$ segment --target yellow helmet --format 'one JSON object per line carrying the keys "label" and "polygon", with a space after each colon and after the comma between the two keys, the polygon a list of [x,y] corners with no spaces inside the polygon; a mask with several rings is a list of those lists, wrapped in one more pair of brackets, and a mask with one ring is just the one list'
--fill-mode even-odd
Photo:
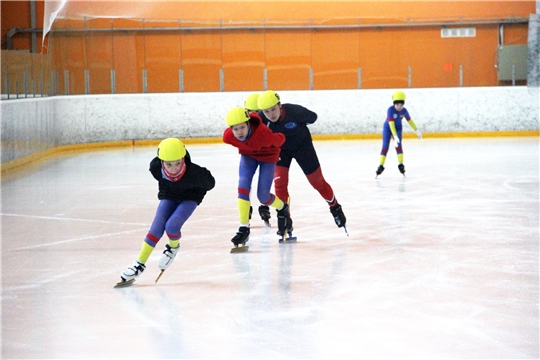
{"label": "yellow helmet", "polygon": [[280,98],[278,94],[274,91],[270,90],[268,90],[259,95],[257,102],[258,108],[261,110],[265,110],[271,108],[280,102]]}
{"label": "yellow helmet", "polygon": [[179,139],[175,138],[168,138],[161,141],[158,147],[158,158],[164,161],[175,161],[184,158],[186,154],[186,150],[184,144]]}
{"label": "yellow helmet", "polygon": [[257,102],[259,95],[258,93],[253,93],[246,98],[244,105],[247,110],[252,111],[256,111],[260,110],[257,104]]}
{"label": "yellow helmet", "polygon": [[226,122],[228,126],[232,126],[237,125],[250,120],[250,117],[246,109],[242,107],[238,106],[233,108],[229,110],[226,116]]}
{"label": "yellow helmet", "polygon": [[393,94],[392,99],[394,102],[399,101],[403,101],[403,103],[406,99],[406,96],[404,92],[402,91],[398,91]]}

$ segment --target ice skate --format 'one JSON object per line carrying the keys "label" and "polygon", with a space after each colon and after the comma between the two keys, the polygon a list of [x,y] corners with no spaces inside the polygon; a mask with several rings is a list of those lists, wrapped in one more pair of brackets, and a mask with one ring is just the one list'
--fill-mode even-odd
{"label": "ice skate", "polygon": [[399,170],[402,175],[403,173],[404,178],[405,176],[405,168],[403,164],[399,164],[398,167]]}
{"label": "ice skate", "polygon": [[135,264],[129,267],[125,270],[121,272],[121,281],[114,286],[116,287],[122,287],[131,285],[140,274],[145,271],[146,265],[138,261],[136,261]]}
{"label": "ice skate", "polygon": [[346,226],[346,218],[343,212],[342,208],[340,204],[336,204],[336,205],[330,207],[330,211],[333,217],[335,222],[338,227],[343,227],[348,237],[349,235]]}
{"label": "ice skate", "polygon": [[[292,236],[293,226],[292,220],[289,213],[289,207],[287,203],[285,203],[282,209],[277,211],[278,224],[278,228],[277,235],[281,237],[279,242],[294,241],[297,239]],[[288,237],[286,238],[287,233]]]}
{"label": "ice skate", "polygon": [[346,222],[346,218],[342,210],[342,208],[340,204],[336,204],[336,205],[330,207],[330,211],[334,219],[337,226],[341,227],[345,226]]}
{"label": "ice skate", "polygon": [[166,269],[171,265],[175,258],[178,251],[179,251],[180,245],[176,247],[172,248],[168,243],[159,261],[158,266],[161,270],[165,270]]}
{"label": "ice skate", "polygon": [[235,247],[231,249],[231,253],[242,252],[247,251],[249,247],[244,244],[249,240],[250,230],[250,228],[246,226],[241,226],[236,234],[231,240],[233,243]]}
{"label": "ice skate", "polygon": [[379,165],[379,166],[376,171],[376,179],[381,173],[382,175],[382,173],[384,170],[385,169],[383,165]]}
{"label": "ice skate", "polygon": [[289,228],[291,226],[289,225],[291,221],[289,213],[289,207],[287,203],[284,203],[282,209],[278,210],[277,211],[278,225],[278,229],[277,234],[283,236]]}
{"label": "ice skate", "polygon": [[289,223],[286,231],[286,235],[278,230],[277,234],[280,236],[279,241],[279,243],[296,243],[297,239],[292,233],[294,229],[293,226],[293,221],[290,217],[289,219]]}
{"label": "ice skate", "polygon": [[258,210],[261,218],[264,221],[266,226],[270,227],[271,226],[269,220],[271,217],[270,210],[268,206],[264,205],[260,205]]}

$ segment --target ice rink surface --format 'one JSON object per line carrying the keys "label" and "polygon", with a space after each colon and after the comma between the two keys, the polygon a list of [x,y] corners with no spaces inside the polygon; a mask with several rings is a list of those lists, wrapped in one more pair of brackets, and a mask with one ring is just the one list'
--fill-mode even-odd
{"label": "ice rink surface", "polygon": [[312,189],[296,163],[292,165],[290,191],[297,244],[277,244],[276,215],[272,212],[272,229],[266,229],[254,210],[249,253],[230,254],[231,240],[239,227],[236,205],[239,154],[234,147],[219,144],[187,146],[194,162],[211,170],[217,183],[182,229],[181,251],[156,285],[158,259],[167,241],[164,236],[147,263],[147,268],[131,288],[113,289],[121,271],[135,261],[157,207],[157,184],[147,169],[157,150],[153,147],[118,149],[60,155],[2,176],[2,358],[208,358],[229,359],[262,358],[539,358],[539,142],[537,137],[404,140],[406,179],[398,172],[395,151],[390,149],[385,172],[375,180],[381,141],[315,141],[323,172],[346,213],[349,236],[335,225],[325,201]]}

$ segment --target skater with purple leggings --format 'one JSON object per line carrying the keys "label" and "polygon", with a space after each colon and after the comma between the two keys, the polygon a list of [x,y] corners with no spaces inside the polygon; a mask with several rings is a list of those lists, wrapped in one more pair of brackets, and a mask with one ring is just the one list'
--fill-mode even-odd
{"label": "skater with purple leggings", "polygon": [[163,271],[171,265],[180,247],[181,228],[202,201],[208,191],[214,188],[215,180],[209,170],[191,162],[191,158],[183,143],[178,138],[169,138],[162,141],[158,147],[158,156],[151,161],[149,170],[159,185],[158,199],[160,200],[155,217],[148,233],[145,238],[138,258],[133,265],[121,272],[121,281],[116,286],[125,286],[130,284],[145,270],[147,261],[161,237],[166,233],[169,239],[157,266],[162,270],[156,281],[157,282]]}

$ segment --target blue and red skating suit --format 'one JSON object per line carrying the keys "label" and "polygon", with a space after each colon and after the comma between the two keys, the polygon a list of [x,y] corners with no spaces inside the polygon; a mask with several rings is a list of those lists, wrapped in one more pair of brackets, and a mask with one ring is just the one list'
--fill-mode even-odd
{"label": "blue and red skating suit", "polygon": [[386,155],[389,148],[391,138],[392,134],[390,127],[390,122],[394,122],[396,130],[396,134],[400,141],[400,146],[396,150],[398,154],[402,153],[402,147],[401,143],[402,137],[402,120],[405,118],[407,121],[411,119],[410,115],[405,107],[398,111],[396,109],[394,105],[393,105],[388,108],[387,113],[387,117],[383,125],[382,139],[383,143],[381,153],[381,155]]}
{"label": "blue and red skating suit", "polygon": [[261,110],[259,113],[264,123],[274,132],[284,134],[286,139],[285,143],[281,148],[281,155],[277,165],[278,166],[289,168],[293,157],[297,161],[303,172],[307,175],[312,173],[318,169],[320,165],[316,152],[314,148],[310,131],[306,125],[313,124],[317,119],[316,113],[302,106],[294,104],[281,104],[281,114],[279,120],[275,122],[269,121]]}
{"label": "blue and red skating suit", "polygon": [[402,130],[402,121],[404,117],[407,121],[411,119],[411,118],[406,108],[404,107],[399,111],[395,110],[397,109],[393,105],[388,108],[387,112],[387,116],[384,127],[385,126],[389,126],[388,122],[393,121],[397,130]]}
{"label": "blue and red skating suit", "polygon": [[312,124],[317,120],[317,114],[314,112],[302,106],[294,104],[281,104],[281,115],[277,122],[271,122],[264,114],[262,110],[258,112],[265,124],[275,133],[281,133],[285,135],[286,140],[281,149],[280,158],[276,165],[275,179],[274,182],[276,194],[280,199],[289,199],[288,187],[289,177],[289,170],[292,160],[295,159],[310,183],[321,195],[329,204],[334,205],[335,199],[333,191],[331,187],[326,181],[323,176],[317,154],[314,147],[311,135],[307,125]]}
{"label": "blue and red skating suit", "polygon": [[158,199],[165,200],[181,201],[190,200],[194,201],[199,205],[208,191],[214,188],[215,184],[215,180],[210,171],[205,168],[191,162],[190,154],[186,151],[185,159],[186,169],[180,180],[173,182],[164,178],[162,171],[162,161],[156,156],[150,163],[149,171],[158,182],[159,191],[158,192]]}
{"label": "blue and red skating suit", "polygon": [[246,140],[242,141],[235,137],[231,127],[229,127],[224,131],[223,138],[224,143],[226,143],[238,148],[239,154],[245,155],[253,158],[256,160],[264,162],[275,163],[278,161],[281,147],[285,141],[285,136],[282,134],[275,133],[262,123],[262,120],[258,114],[252,112],[250,115],[249,126],[250,124],[250,135]]}
{"label": "blue and red skating suit", "polygon": [[309,124],[313,124],[317,119],[317,114],[314,112],[302,106],[294,104],[281,104],[281,114],[279,120],[275,122],[272,122],[268,120],[262,111],[258,113],[261,117],[264,124],[266,124],[274,133],[284,133],[286,140],[281,149],[283,153],[289,151],[294,152],[312,142],[311,134],[307,126]]}

